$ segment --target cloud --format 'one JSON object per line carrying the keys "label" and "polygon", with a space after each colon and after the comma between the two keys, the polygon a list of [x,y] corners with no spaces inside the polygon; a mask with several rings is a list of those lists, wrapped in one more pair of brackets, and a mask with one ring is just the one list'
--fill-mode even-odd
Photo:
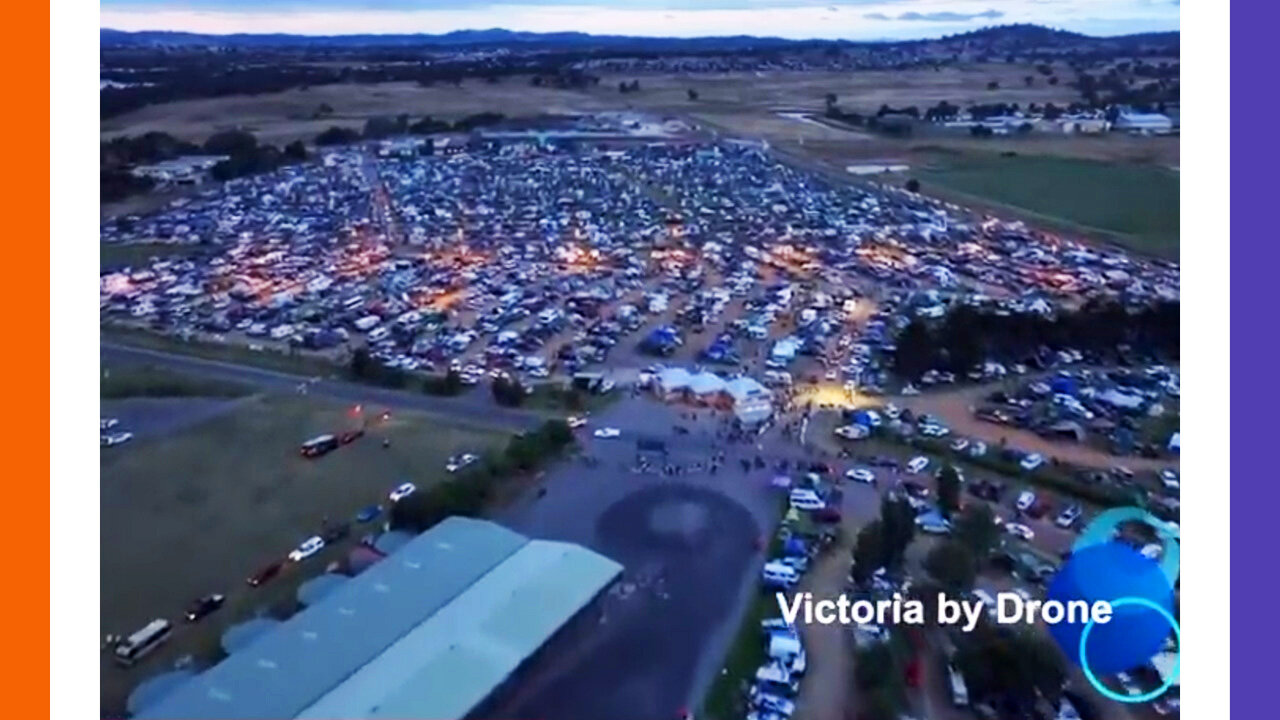
{"label": "cloud", "polygon": [[1003,17],[1005,12],[990,9],[985,11],[976,13],[960,13],[947,11],[923,13],[912,11],[902,13],[895,17],[889,17],[882,13],[869,13],[862,16],[866,19],[882,21],[894,20],[903,21],[948,22],[962,22],[977,19],[997,19]]}

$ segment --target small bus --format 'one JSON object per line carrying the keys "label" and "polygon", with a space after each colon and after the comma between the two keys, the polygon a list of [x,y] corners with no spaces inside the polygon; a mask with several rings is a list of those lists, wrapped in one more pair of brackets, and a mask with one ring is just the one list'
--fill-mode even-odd
{"label": "small bus", "polygon": [[139,660],[164,643],[169,637],[172,631],[172,625],[165,619],[155,619],[143,628],[130,636],[115,647],[114,653],[116,662],[125,666],[131,666]]}

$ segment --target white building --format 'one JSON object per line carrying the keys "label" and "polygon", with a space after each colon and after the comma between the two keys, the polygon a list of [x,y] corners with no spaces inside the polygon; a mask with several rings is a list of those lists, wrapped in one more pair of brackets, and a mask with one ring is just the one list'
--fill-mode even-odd
{"label": "white building", "polygon": [[1113,126],[1115,130],[1141,134],[1165,134],[1173,131],[1173,121],[1166,115],[1155,113],[1123,113],[1118,117]]}

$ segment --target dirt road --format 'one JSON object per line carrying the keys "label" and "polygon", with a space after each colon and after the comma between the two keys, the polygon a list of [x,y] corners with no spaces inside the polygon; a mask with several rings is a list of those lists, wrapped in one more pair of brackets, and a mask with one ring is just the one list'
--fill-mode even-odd
{"label": "dirt road", "polygon": [[[802,684],[795,715],[798,720],[845,720],[852,717],[852,645],[848,628],[838,623],[830,625],[813,624],[801,626],[801,632],[810,667]],[[833,598],[841,594],[848,568],[851,542],[845,541],[822,556],[801,583],[800,591],[812,593],[815,598]]]}
{"label": "dirt road", "polygon": [[951,390],[932,392],[914,396],[894,397],[889,400],[916,413],[927,413],[939,417],[955,434],[984,441],[990,445],[998,445],[1003,437],[1008,445],[1074,465],[1104,469],[1122,465],[1134,471],[1148,470],[1155,471],[1168,467],[1179,468],[1178,457],[1162,459],[1144,458],[1135,456],[1119,457],[1080,443],[1051,441],[1029,431],[981,421],[973,417],[972,408],[980,403],[981,399],[997,387],[993,385],[980,385]]}

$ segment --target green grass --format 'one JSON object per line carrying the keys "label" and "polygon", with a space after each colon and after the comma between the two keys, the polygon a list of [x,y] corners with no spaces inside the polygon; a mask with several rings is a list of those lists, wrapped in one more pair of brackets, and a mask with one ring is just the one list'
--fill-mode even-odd
{"label": "green grass", "polygon": [[520,407],[558,417],[586,412],[596,412],[607,407],[622,396],[622,392],[616,389],[604,395],[566,388],[563,383],[544,383],[534,387],[534,392],[527,397]]}
{"label": "green grass", "polygon": [[[774,595],[758,591],[753,593],[752,598],[724,661],[724,672],[717,675],[704,700],[701,715],[711,720],[731,720],[745,714],[742,710],[743,704],[742,685],[753,677],[757,668],[764,663],[767,654],[761,631],[761,621],[776,615],[777,604]],[[767,552],[767,557],[775,557],[781,550],[782,540],[776,533]],[[785,512],[786,505],[779,502],[779,520]]]}
{"label": "green grass", "polygon": [[153,243],[121,244],[100,243],[100,269],[113,269],[127,267],[137,268],[147,265],[151,258],[177,258],[193,256],[209,249],[205,246],[185,244]]}
{"label": "green grass", "polygon": [[223,344],[196,340],[185,340],[174,336],[164,335],[138,328],[116,325],[101,328],[102,341],[166,352],[189,355],[206,359],[253,366],[276,371],[305,376],[329,376],[342,374],[345,369],[320,356],[297,353],[292,354],[268,349],[259,351],[251,350],[246,346],[230,343]]}
{"label": "green grass", "polygon": [[924,193],[938,188],[956,194],[959,201],[974,199],[1022,212],[1028,220],[1066,231],[1081,232],[1149,254],[1177,258],[1179,247],[1179,175],[1170,169],[1120,162],[1112,163],[1055,157],[966,152],[929,155],[929,162],[911,173],[920,180]]}
{"label": "green grass", "polygon": [[100,380],[100,395],[102,399],[118,399],[134,397],[236,397],[251,394],[252,389],[242,384],[190,376],[153,365],[104,367]]}
{"label": "green grass", "polygon": [[281,575],[256,590],[246,587],[245,578],[273,558],[279,558],[319,528],[322,517],[346,521],[368,504],[387,504],[387,492],[399,482],[413,481],[422,491],[452,476],[443,468],[449,455],[469,451],[486,456],[500,452],[510,435],[461,427],[423,413],[396,409],[386,421],[378,420],[381,408],[366,407],[367,435],[317,460],[300,458],[297,445],[311,436],[357,428],[361,422],[346,404],[298,396],[266,395],[248,398],[233,410],[166,437],[137,439],[119,452],[101,452],[102,499],[101,620],[104,632],[129,633],[153,617],[174,617],[194,598],[213,591],[228,594],[227,605],[206,620],[179,633],[141,667],[125,671],[108,664],[102,672],[103,705],[121,712],[125,695],[132,686],[187,652],[203,659],[216,659],[219,635],[229,624],[289,605],[297,585],[340,558],[373,524],[353,528],[350,538],[299,565],[288,565]]}

